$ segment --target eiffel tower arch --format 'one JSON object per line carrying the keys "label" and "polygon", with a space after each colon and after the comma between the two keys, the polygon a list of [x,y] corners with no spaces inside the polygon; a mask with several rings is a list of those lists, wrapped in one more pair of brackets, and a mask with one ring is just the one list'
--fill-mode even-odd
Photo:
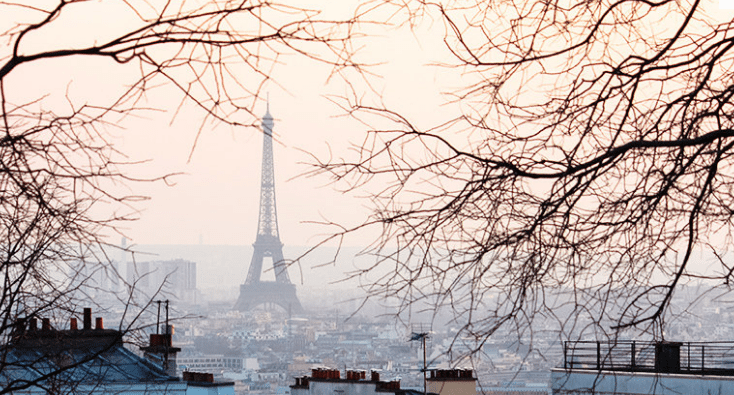
{"label": "eiffel tower arch", "polygon": [[[260,305],[278,305],[286,311],[294,313],[301,313],[303,309],[297,297],[295,285],[291,283],[282,251],[283,244],[280,240],[277,219],[272,135],[274,123],[268,108],[263,118],[263,148],[259,210],[258,228],[253,254],[245,283],[240,285],[240,295],[233,309],[241,311],[249,311]],[[276,281],[261,281],[264,258],[271,258]]]}

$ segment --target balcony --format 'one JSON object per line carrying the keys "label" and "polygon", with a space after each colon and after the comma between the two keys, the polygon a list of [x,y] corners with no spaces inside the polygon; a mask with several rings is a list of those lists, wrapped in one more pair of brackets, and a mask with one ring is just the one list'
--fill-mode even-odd
{"label": "balcony", "polygon": [[586,370],[628,372],[642,372],[734,376],[734,342],[663,342],[641,341],[615,341],[611,342],[587,341],[565,341],[563,345],[564,356],[563,363],[563,368],[567,370]]}

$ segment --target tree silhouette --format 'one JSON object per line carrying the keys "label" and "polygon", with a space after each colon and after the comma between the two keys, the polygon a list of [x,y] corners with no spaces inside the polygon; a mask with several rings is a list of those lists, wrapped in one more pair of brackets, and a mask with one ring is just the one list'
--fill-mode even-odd
{"label": "tree silhouette", "polygon": [[[733,108],[734,27],[713,4],[696,1],[479,1],[387,2],[409,27],[440,20],[445,30],[443,45],[450,50],[451,59],[438,59],[440,72],[464,83],[460,88],[447,93],[447,102],[460,109],[455,116],[421,127],[426,122],[356,94],[344,103],[344,107],[375,130],[348,155],[316,164],[348,189],[372,190],[373,214],[361,227],[379,227],[382,235],[371,248],[379,260],[354,275],[365,275],[371,296],[399,297],[403,308],[451,308],[462,327],[455,340],[472,339],[475,352],[501,327],[528,338],[532,324],[554,322],[568,335],[615,335],[624,329],[662,338],[666,319],[686,308],[670,304],[681,285],[697,280],[729,289],[734,268],[720,253],[731,246],[734,193],[731,171],[734,151]],[[708,266],[696,261],[693,254],[702,249],[714,250],[721,259]]]}
{"label": "tree silhouette", "polygon": [[[0,337],[6,346],[18,318],[56,317],[63,323],[77,308],[78,299],[89,287],[90,273],[104,272],[111,278],[119,275],[103,254],[104,237],[130,216],[122,214],[99,215],[98,207],[127,205],[140,197],[117,194],[111,184],[140,181],[126,174],[127,159],[111,144],[107,131],[127,117],[157,107],[168,107],[148,98],[153,89],[164,84],[178,92],[181,106],[192,103],[209,119],[237,126],[255,125],[255,118],[250,111],[261,95],[260,90],[282,54],[296,54],[329,64],[336,69],[352,66],[348,49],[349,28],[354,21],[321,20],[319,12],[276,2],[254,1],[131,1],[99,3],[80,0],[62,0],[36,3],[0,1],[0,241],[0,273],[3,283],[0,299]],[[83,99],[51,88],[36,97],[28,97],[28,92],[35,92],[34,77],[43,73],[70,85],[73,77],[67,66],[72,59],[76,65],[93,64],[99,71],[120,79],[119,91],[90,93]],[[13,392],[17,387],[5,386],[0,392]],[[23,383],[23,388],[43,383]]]}

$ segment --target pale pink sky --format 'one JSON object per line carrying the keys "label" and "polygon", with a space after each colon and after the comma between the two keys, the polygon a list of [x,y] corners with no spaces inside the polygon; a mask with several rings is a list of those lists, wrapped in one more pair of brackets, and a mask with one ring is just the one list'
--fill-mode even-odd
{"label": "pale pink sky", "polygon": [[[133,160],[151,160],[135,170],[136,174],[151,175],[179,172],[187,173],[175,178],[176,185],[170,188],[162,184],[132,186],[132,192],[150,196],[151,200],[139,204],[140,220],[122,227],[134,244],[197,244],[201,238],[205,244],[249,244],[254,242],[258,207],[262,137],[256,130],[207,124],[189,163],[188,157],[201,121],[201,114],[186,106],[180,115],[171,123],[172,112],[150,112],[109,130],[116,145]],[[280,143],[275,146],[278,215],[282,241],[290,245],[307,245],[315,242],[326,229],[305,223],[326,218],[356,225],[367,215],[366,202],[344,195],[330,187],[326,178],[297,178],[310,168],[300,163],[309,159],[302,151],[328,156],[329,148],[336,155],[342,155],[349,142],[361,142],[365,126],[346,118],[335,118],[341,111],[324,96],[349,94],[348,86],[338,78],[329,79],[330,67],[295,56],[284,56],[272,76],[285,90],[273,84],[264,88],[270,94],[271,112],[275,119],[275,132]],[[370,63],[383,63],[368,70],[381,77],[371,77],[371,82],[385,104],[429,125],[435,120],[460,113],[455,106],[443,106],[440,92],[458,86],[462,75],[446,73],[428,64],[446,58],[447,54],[442,42],[444,26],[426,19],[413,33],[405,27],[397,31],[378,26],[371,27],[372,38],[363,42],[360,59]],[[131,71],[109,61],[91,60],[81,57],[37,64],[19,69],[5,87],[19,103],[50,92],[56,95],[48,98],[49,105],[63,105],[65,91],[79,101],[91,101],[118,87]],[[124,26],[124,16],[108,7],[110,3],[88,2],[78,6],[79,15],[76,19],[59,22],[57,29],[44,32],[35,37],[38,46],[58,45],[76,40],[92,40],[104,32]],[[177,101],[165,87],[149,94],[149,104],[168,111],[175,108]],[[331,2],[328,9],[338,14],[349,9],[347,2]],[[17,16],[0,13],[0,25],[11,24]],[[262,102],[255,112],[264,115],[265,106]],[[378,104],[378,96],[367,95],[368,100]],[[734,12],[722,11],[722,18],[730,17]],[[365,87],[352,79],[359,90]]]}
{"label": "pale pink sky", "polygon": [[[142,171],[147,175],[171,172],[187,173],[175,178],[176,186],[170,187],[160,184],[135,186],[134,192],[149,195],[152,199],[141,204],[140,220],[126,225],[126,233],[134,244],[197,244],[201,238],[205,244],[249,244],[254,243],[258,210],[262,138],[258,131],[213,124],[206,125],[189,163],[188,159],[202,116],[192,107],[188,107],[171,123],[171,113],[151,113],[148,119],[130,119],[121,131],[115,132],[123,150],[134,159],[151,159]],[[282,242],[288,245],[311,245],[328,231],[325,227],[306,223],[324,218],[355,225],[367,215],[366,202],[336,191],[325,177],[308,178],[298,177],[309,170],[307,151],[328,158],[330,150],[335,155],[342,155],[351,142],[361,142],[366,126],[346,117],[326,96],[348,94],[346,84],[338,78],[330,78],[331,67],[290,54],[279,59],[282,63],[271,76],[278,83],[264,87],[270,98],[270,111],[275,119],[276,143],[274,147],[278,216]],[[439,114],[440,88],[437,84],[437,70],[425,67],[432,60],[428,54],[443,50],[440,39],[442,26],[432,25],[419,32],[420,40],[406,29],[398,33],[381,28],[362,52],[364,61],[384,64],[370,69],[381,76],[370,80],[376,90],[382,93],[385,104],[394,106],[428,122]],[[151,95],[151,103],[169,103],[164,89]],[[255,109],[259,117],[265,113],[265,102]],[[352,239],[349,244],[364,245],[366,240]],[[71,86],[84,83],[75,79]]]}

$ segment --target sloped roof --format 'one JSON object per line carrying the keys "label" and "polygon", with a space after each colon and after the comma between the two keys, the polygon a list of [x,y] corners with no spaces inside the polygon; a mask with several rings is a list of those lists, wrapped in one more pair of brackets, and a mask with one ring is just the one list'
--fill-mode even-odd
{"label": "sloped roof", "polygon": [[179,380],[167,375],[162,369],[124,347],[121,332],[112,330],[93,330],[61,331],[51,330],[27,333],[22,336],[16,337],[0,349],[0,356],[5,362],[0,372],[0,384],[3,388],[16,387],[51,386],[55,384],[92,385],[103,385],[115,383],[161,383]]}

